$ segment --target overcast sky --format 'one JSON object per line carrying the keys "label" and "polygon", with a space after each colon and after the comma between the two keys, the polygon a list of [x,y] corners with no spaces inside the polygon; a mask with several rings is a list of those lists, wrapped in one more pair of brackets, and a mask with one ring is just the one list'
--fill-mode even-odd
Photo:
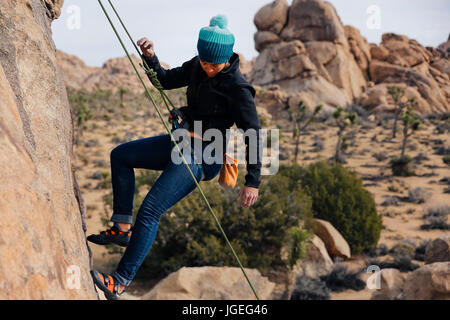
{"label": "overcast sky", "polygon": [[[217,14],[225,14],[228,18],[230,31],[234,33],[236,40],[234,51],[242,53],[249,61],[259,53],[254,49],[253,35],[257,31],[253,21],[254,14],[271,0],[230,0],[224,1],[206,0],[112,0],[135,41],[145,36],[154,41],[156,53],[161,60],[173,67],[177,66],[197,55],[196,45],[200,28],[208,25],[211,17]],[[382,33],[393,32],[405,35],[420,42],[424,46],[437,46],[448,39],[450,28],[450,0],[330,0],[345,25],[354,25],[369,42],[380,44]],[[58,49],[79,56],[87,65],[100,66],[109,58],[124,56],[124,53],[97,1],[93,0],[65,0],[61,17],[52,24],[53,38]],[[125,37],[125,33],[121,33],[130,51],[134,53],[134,49]],[[110,10],[108,0],[103,0],[105,7]]]}

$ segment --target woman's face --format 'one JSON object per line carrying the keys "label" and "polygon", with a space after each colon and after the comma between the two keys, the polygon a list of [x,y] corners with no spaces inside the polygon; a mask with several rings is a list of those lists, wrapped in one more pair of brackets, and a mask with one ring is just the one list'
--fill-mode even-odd
{"label": "woman's face", "polygon": [[229,66],[230,65],[229,62],[225,63],[217,64],[205,62],[200,60],[201,67],[202,67],[205,72],[210,78],[214,77],[225,68]]}

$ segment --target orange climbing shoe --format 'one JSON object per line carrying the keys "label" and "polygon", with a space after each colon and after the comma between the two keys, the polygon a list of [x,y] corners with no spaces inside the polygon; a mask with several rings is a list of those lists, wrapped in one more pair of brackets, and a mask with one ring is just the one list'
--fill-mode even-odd
{"label": "orange climbing shoe", "polygon": [[120,284],[113,276],[105,274],[94,269],[90,271],[90,272],[94,282],[97,286],[100,289],[104,292],[105,296],[108,300],[119,300],[122,295],[125,291],[125,288],[119,293]]}

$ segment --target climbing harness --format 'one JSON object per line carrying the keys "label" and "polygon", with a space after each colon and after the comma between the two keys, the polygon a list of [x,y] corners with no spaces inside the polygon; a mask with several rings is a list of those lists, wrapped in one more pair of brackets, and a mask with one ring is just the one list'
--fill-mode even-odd
{"label": "climbing harness", "polygon": [[[161,113],[137,69],[136,66],[109,16],[101,0],[98,1],[105,15],[120,43],[142,84],[145,90],[147,96],[150,100],[155,108],[162,122],[172,141],[176,147],[182,159],[201,194],[218,227],[225,239],[240,267],[257,300],[260,300],[254,288],[243,267],[241,262],[228,239],[210,204],[185,159],[179,147],[165,121]],[[150,80],[153,85],[159,92],[170,114],[169,118],[169,122],[172,122],[175,128],[179,128],[181,126],[178,122],[176,109],[173,104],[165,93],[163,88],[158,79],[155,71],[149,67],[143,58],[144,66],[141,65],[149,76]],[[128,31],[114,6],[110,0],[108,0],[110,5],[125,31],[140,57],[142,55]],[[171,110],[168,103],[174,108]]]}

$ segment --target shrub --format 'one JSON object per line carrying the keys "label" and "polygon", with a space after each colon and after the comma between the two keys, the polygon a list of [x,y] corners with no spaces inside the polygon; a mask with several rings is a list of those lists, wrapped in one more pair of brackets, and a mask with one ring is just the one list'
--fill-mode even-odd
{"label": "shrub", "polygon": [[430,198],[431,194],[430,192],[426,190],[421,187],[416,187],[416,188],[408,190],[408,200],[411,202],[418,204],[424,203]]}
{"label": "shrub", "polygon": [[389,254],[395,258],[396,257],[407,257],[411,259],[414,257],[415,253],[415,246],[409,243],[404,241],[399,241],[401,242],[398,242],[390,249]]}
{"label": "shrub", "polygon": [[393,176],[411,176],[415,175],[415,172],[412,166],[412,159],[408,156],[405,156],[401,157],[394,157],[390,160],[390,164]]}
{"label": "shrub", "polygon": [[[295,179],[300,168],[289,168],[274,176],[262,178],[258,200],[251,208],[242,208],[237,200],[239,189],[224,191],[215,180],[200,182],[202,188],[236,253],[244,266],[250,268],[256,268],[263,273],[273,269],[289,267],[305,254],[307,241],[311,235],[312,215],[311,200]],[[136,277],[162,277],[184,266],[238,266],[237,262],[216,224],[198,190],[194,191],[170,208],[160,219],[158,233],[150,252]],[[136,178],[137,191],[140,187],[151,187],[156,180],[156,175],[145,173]],[[143,198],[136,194],[134,216]],[[238,176],[241,183],[244,177]],[[283,249],[287,256],[282,256]]]}
{"label": "shrub", "polygon": [[387,255],[389,250],[385,244],[380,244],[373,250],[369,250],[371,251],[366,250],[364,253],[370,257],[376,257],[383,256]]}
{"label": "shrub", "polygon": [[373,260],[369,260],[366,265],[368,266],[373,265],[377,265],[380,269],[391,268],[397,269],[401,272],[408,272],[413,271],[419,268],[420,266],[411,262],[411,257],[405,256],[395,256],[393,262],[385,261],[380,261],[377,259]]}
{"label": "shrub", "polygon": [[342,235],[350,245],[352,253],[357,254],[363,252],[363,250],[373,250],[379,241],[382,224],[382,220],[381,216],[377,214],[375,202],[372,195],[362,186],[362,181],[355,172],[347,169],[338,163],[328,164],[324,161],[319,161],[308,166],[304,171],[301,178],[302,185],[311,197],[313,202],[312,206],[315,217],[329,221]]}
{"label": "shrub", "polygon": [[358,291],[363,290],[366,286],[365,282],[360,279],[361,270],[349,271],[346,265],[336,264],[331,272],[327,275],[319,277],[321,280],[325,282],[326,286],[332,291],[336,292],[340,292],[344,291],[348,289],[352,289]]}
{"label": "shrub", "polygon": [[431,216],[427,218],[427,219],[429,223],[421,225],[421,229],[424,230],[431,230],[435,229],[446,230],[450,230],[450,226],[447,222],[447,217],[445,216],[441,216],[435,217]]}
{"label": "shrub", "polygon": [[430,240],[425,240],[417,247],[416,247],[415,251],[414,260],[423,261],[425,260],[425,253],[427,245],[430,243]]}
{"label": "shrub", "polygon": [[395,196],[388,196],[385,201],[380,205],[384,206],[398,206],[399,198]]}
{"label": "shrub", "polygon": [[447,165],[450,166],[450,155],[445,155],[443,158],[443,162]]}
{"label": "shrub", "polygon": [[326,286],[325,282],[324,282],[319,279],[314,279],[303,276],[299,276],[296,280],[296,285],[291,295],[290,300],[330,300],[330,290]]}
{"label": "shrub", "polygon": [[387,158],[386,154],[382,152],[379,152],[372,154],[372,158],[373,156],[377,161],[381,162],[386,160]]}

